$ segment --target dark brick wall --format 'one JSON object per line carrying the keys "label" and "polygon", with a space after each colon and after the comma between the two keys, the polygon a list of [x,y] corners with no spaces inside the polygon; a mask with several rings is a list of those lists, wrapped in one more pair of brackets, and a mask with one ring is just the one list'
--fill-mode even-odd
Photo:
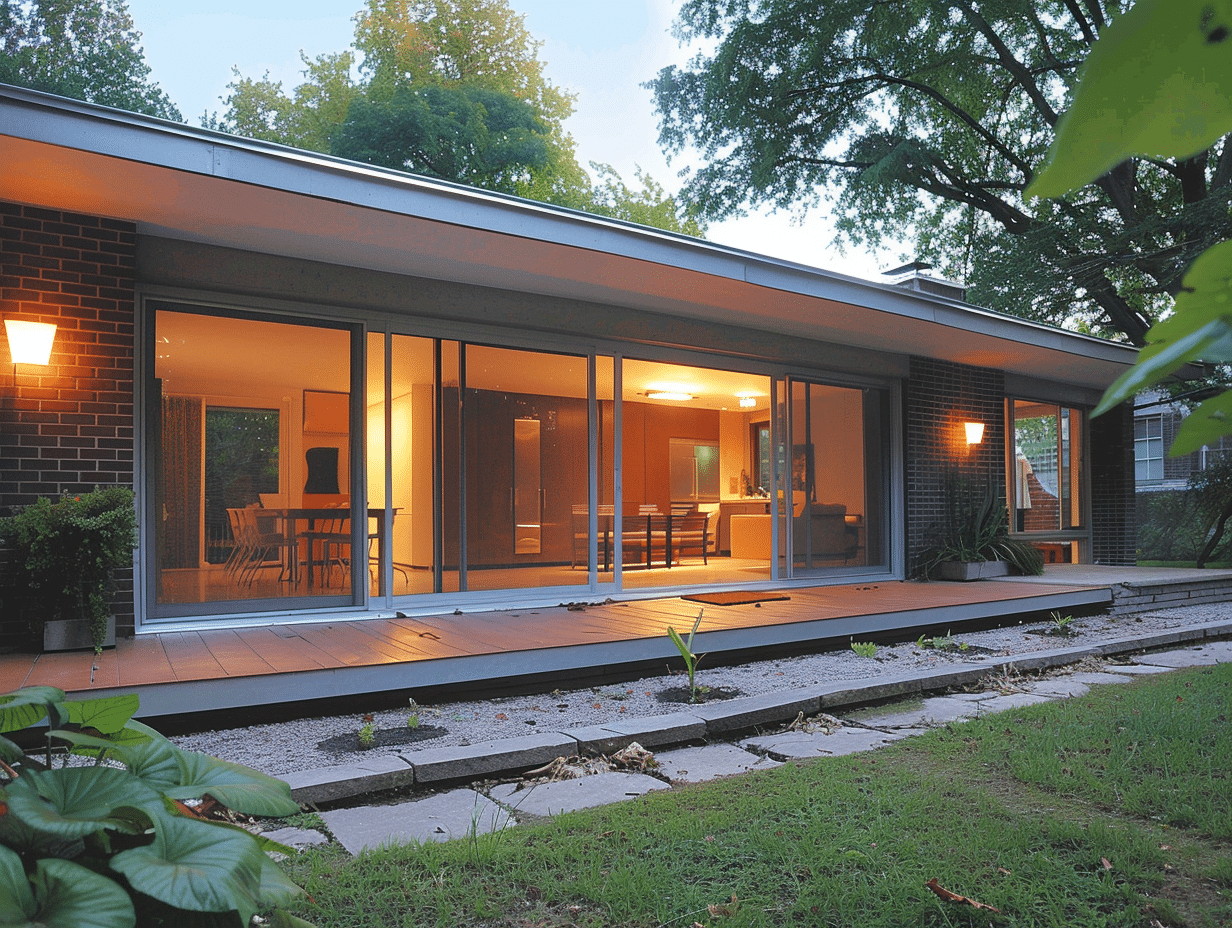
{"label": "dark brick wall", "polygon": [[[133,486],[134,440],[133,377],[135,304],[134,295],[136,232],[130,223],[0,202],[0,316],[58,325],[49,366],[20,365],[14,377],[6,339],[0,337],[0,360],[4,385],[0,407],[0,514],[44,496],[53,497],[114,485]],[[133,633],[133,571],[117,572],[116,614],[118,634]],[[23,632],[11,617],[14,610],[0,608],[0,646],[9,645]],[[8,578],[11,570],[6,551],[0,554]],[[0,598],[9,585],[1,579]]]}
{"label": "dark brick wall", "polygon": [[1135,479],[1133,457],[1133,405],[1125,404],[1116,409],[1090,420],[1091,500],[1093,538],[1092,559],[1093,563],[1119,566],[1133,566],[1136,562]]}
{"label": "dark brick wall", "polygon": [[[989,483],[1000,496],[1004,493],[1005,386],[1003,372],[920,357],[912,357],[904,394],[907,565],[909,575],[914,571],[919,555],[930,545],[933,528],[943,516],[946,476],[954,474],[979,484]],[[963,424],[967,421],[982,421],[986,425],[981,444],[967,446]]]}

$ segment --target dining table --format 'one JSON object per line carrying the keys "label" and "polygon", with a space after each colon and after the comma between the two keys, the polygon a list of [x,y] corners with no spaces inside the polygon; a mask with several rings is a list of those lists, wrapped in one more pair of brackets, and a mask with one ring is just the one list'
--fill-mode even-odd
{"label": "dining table", "polygon": [[[280,522],[284,536],[288,541],[298,536],[298,524],[303,521],[308,532],[315,530],[317,520],[345,519],[349,522],[352,512],[350,508],[336,507],[263,507],[258,511],[261,515],[272,516]],[[365,537],[375,537],[377,542],[378,590],[385,590],[385,553],[388,537],[385,518],[387,511],[384,507],[369,507],[366,516],[377,523],[375,533],[364,532]],[[315,559],[312,551],[307,551],[307,582],[309,589],[315,585],[314,572]],[[395,507],[392,512],[395,517],[401,508]]]}

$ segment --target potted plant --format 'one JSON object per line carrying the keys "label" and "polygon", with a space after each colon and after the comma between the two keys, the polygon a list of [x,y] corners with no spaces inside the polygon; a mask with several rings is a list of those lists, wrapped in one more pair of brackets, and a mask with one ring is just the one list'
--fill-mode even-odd
{"label": "potted plant", "polygon": [[117,487],[62,497],[58,502],[43,498],[0,521],[0,538],[12,549],[18,600],[32,620],[42,627],[45,650],[60,650],[93,646],[97,653],[114,641],[114,618],[108,605],[113,569],[131,565],[136,539],[134,495],[129,488]]}
{"label": "potted plant", "polygon": [[944,516],[938,525],[936,541],[921,555],[917,575],[924,579],[970,580],[1007,575],[1011,569],[1026,575],[1040,575],[1043,571],[1043,558],[1039,551],[1025,541],[1010,538],[1008,512],[1004,502],[987,489],[978,495],[967,481],[952,477],[946,483]]}

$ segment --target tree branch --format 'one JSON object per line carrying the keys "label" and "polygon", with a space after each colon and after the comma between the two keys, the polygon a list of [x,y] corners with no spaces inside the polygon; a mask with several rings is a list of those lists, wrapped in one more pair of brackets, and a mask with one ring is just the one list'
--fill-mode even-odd
{"label": "tree branch", "polygon": [[1003,68],[1016,78],[1049,126],[1054,128],[1059,117],[1043,93],[1027,68],[1019,61],[984,17],[969,3],[962,3],[958,4],[966,13],[969,19],[983,35],[996,52]]}

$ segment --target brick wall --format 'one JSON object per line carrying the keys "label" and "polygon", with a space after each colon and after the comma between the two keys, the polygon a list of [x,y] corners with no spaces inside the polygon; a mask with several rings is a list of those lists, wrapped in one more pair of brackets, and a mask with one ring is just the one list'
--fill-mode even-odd
{"label": "brick wall", "polygon": [[[946,476],[955,474],[981,486],[989,482],[998,496],[1004,493],[1005,380],[1001,371],[973,367],[921,357],[912,357],[904,397],[905,451],[907,507],[906,518],[908,573],[913,573],[919,556],[931,543],[933,530],[943,515]],[[986,424],[981,444],[967,446],[963,422],[980,421]]]}
{"label": "brick wall", "polygon": [[1135,480],[1133,457],[1133,410],[1129,403],[1090,420],[1092,522],[1093,534],[1092,559],[1094,563],[1118,566],[1133,566],[1136,562]]}
{"label": "brick wall", "polygon": [[[0,514],[37,499],[113,485],[133,486],[134,438],[133,402],[135,227],[130,223],[0,202],[0,316],[58,325],[48,367],[19,366],[14,377],[6,339],[0,338],[3,389],[0,399]],[[133,633],[132,570],[117,572],[115,605],[118,634]],[[0,646],[10,646],[24,633],[0,601]],[[6,552],[0,552],[5,571],[11,570]],[[9,586],[0,579],[0,600]]]}

